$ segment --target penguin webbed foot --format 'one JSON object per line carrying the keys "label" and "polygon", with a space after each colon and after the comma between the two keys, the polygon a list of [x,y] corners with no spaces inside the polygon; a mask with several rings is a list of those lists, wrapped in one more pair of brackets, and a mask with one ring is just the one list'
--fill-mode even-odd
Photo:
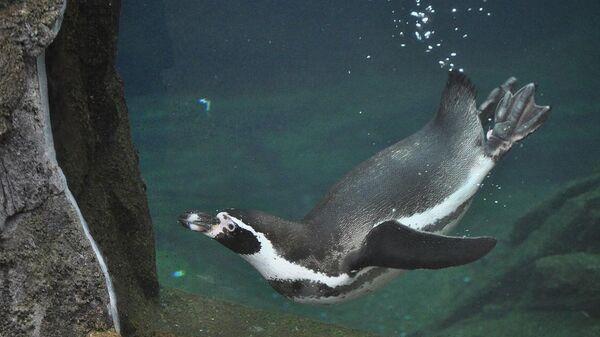
{"label": "penguin webbed foot", "polygon": [[540,106],[535,103],[534,98],[536,86],[532,83],[526,85],[514,93],[516,78],[511,77],[501,86],[493,90],[485,101],[480,105],[480,117],[484,126],[486,121],[491,120],[493,111],[493,121],[489,123],[490,127],[485,136],[486,140],[485,149],[488,156],[496,159],[508,151],[513,144],[527,136],[541,126],[549,114],[550,106]]}
{"label": "penguin webbed foot", "polygon": [[507,92],[514,93],[517,80],[515,77],[510,77],[500,86],[491,91],[487,98],[479,107],[479,116],[483,126],[489,125],[491,122],[498,104]]}

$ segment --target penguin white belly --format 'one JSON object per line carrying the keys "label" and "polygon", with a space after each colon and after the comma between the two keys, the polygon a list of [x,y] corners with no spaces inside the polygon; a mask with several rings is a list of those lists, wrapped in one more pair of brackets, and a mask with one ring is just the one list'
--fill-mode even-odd
{"label": "penguin white belly", "polygon": [[[486,156],[481,156],[475,163],[470,170],[468,177],[462,185],[455,191],[436,205],[422,212],[402,217],[396,219],[399,223],[417,230],[421,230],[428,226],[453,214],[462,206],[476,193],[482,182],[494,165],[494,161]],[[460,216],[465,213],[463,210]]]}
{"label": "penguin white belly", "polygon": [[[385,271],[371,280],[363,283],[359,286],[345,293],[336,296],[315,298],[317,297],[304,297],[294,298],[294,300],[300,303],[311,304],[337,304],[357,298],[374,291],[386,285],[394,279],[404,273],[407,270],[398,269],[376,268],[372,268],[372,270],[385,270]],[[453,220],[447,223],[444,227],[434,233],[446,234],[452,230],[460,221],[469,207],[465,207]],[[426,226],[426,225],[419,227],[421,228]]]}

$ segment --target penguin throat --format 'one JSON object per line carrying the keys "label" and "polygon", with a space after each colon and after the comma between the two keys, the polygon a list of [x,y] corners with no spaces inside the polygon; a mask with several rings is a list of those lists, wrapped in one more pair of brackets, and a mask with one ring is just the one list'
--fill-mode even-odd
{"label": "penguin throat", "polygon": [[246,260],[256,269],[260,272],[263,277],[269,281],[305,281],[321,283],[331,287],[336,287],[351,284],[353,280],[360,272],[356,275],[342,274],[331,276],[319,271],[313,270],[286,258],[276,249],[270,239],[265,236],[264,233],[259,232],[239,219],[230,215],[226,212],[221,212],[216,216],[220,219],[229,219],[242,229],[246,230],[253,234],[260,244],[260,250],[254,254],[240,255]]}

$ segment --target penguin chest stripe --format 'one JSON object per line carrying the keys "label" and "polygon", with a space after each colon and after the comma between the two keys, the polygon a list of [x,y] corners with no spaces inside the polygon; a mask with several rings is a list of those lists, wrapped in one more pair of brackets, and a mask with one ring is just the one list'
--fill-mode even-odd
{"label": "penguin chest stripe", "polygon": [[[470,171],[468,177],[462,185],[455,191],[438,204],[420,213],[396,219],[399,223],[412,228],[420,230],[429,225],[452,214],[458,209],[475,194],[484,178],[492,168],[495,163],[490,158],[482,157],[477,161],[475,166]],[[374,227],[378,225],[377,223]]]}
{"label": "penguin chest stripe", "polygon": [[346,274],[341,274],[337,276],[329,276],[323,273],[315,271],[295,263],[289,261],[285,259],[272,250],[261,241],[262,247],[261,251],[257,253],[243,257],[257,269],[266,280],[306,280],[325,284],[330,287],[336,287],[351,282],[351,277]]}
{"label": "penguin chest stripe", "polygon": [[332,288],[351,283],[353,278],[346,274],[342,274],[335,276],[329,276],[325,274],[305,267],[301,265],[288,260],[279,254],[269,239],[263,233],[255,231],[252,227],[247,225],[240,220],[230,215],[230,216],[240,227],[244,228],[253,233],[261,244],[261,249],[256,253],[249,255],[242,255],[242,257],[256,268],[266,280],[305,280],[322,283]]}

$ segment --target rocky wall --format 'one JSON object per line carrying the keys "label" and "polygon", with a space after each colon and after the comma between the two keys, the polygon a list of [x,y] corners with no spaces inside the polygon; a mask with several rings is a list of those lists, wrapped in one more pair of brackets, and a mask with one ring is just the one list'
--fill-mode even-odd
{"label": "rocky wall", "polygon": [[37,1],[0,1],[0,337],[38,336],[82,336],[92,330],[106,330],[116,326],[119,319],[111,320],[108,275],[102,270],[103,262],[95,247],[95,242],[87,234],[84,221],[66,183],[61,168],[57,165],[49,122],[44,51],[56,35],[60,26],[65,4],[64,0],[41,0]]}

